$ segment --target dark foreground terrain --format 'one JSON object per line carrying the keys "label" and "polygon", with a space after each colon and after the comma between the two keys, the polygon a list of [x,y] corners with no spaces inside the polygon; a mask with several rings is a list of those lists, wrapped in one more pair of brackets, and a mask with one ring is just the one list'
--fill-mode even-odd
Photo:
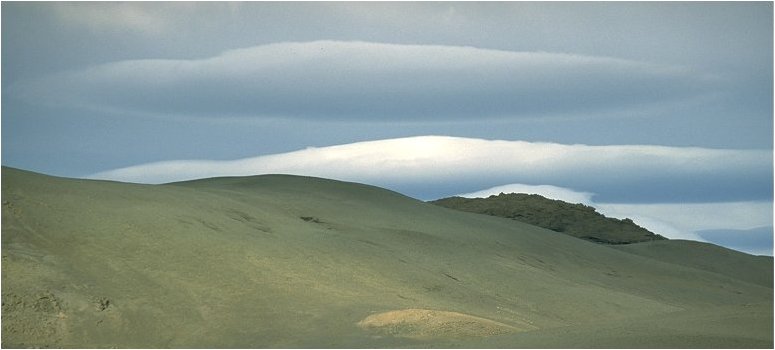
{"label": "dark foreground terrain", "polygon": [[618,347],[704,347],[773,348],[772,258],[747,255],[708,244],[670,240],[611,246],[596,244],[512,220],[451,210],[416,200],[380,188],[315,178],[277,175],[236,178],[219,178],[163,185],[142,185],[57,178],[3,167],[2,172],[2,347],[297,347]]}

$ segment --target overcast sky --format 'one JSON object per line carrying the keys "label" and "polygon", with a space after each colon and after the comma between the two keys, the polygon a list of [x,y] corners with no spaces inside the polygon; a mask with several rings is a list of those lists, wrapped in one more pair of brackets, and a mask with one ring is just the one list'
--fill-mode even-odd
{"label": "overcast sky", "polygon": [[[772,254],[773,36],[771,2],[679,3],[323,3],[150,3],[2,3],[2,164],[55,175],[156,183],[196,177],[281,172],[323,176],[384,186],[421,199],[509,188],[579,198],[612,215],[632,217],[669,237],[711,240],[752,252]],[[709,227],[696,217],[730,217]]]}

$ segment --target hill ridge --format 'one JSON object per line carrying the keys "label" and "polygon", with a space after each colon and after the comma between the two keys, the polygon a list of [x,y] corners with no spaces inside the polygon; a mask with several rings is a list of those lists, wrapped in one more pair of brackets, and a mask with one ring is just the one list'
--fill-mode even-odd
{"label": "hill ridge", "polygon": [[573,204],[560,200],[550,199],[537,194],[513,193],[502,193],[484,198],[468,198],[455,196],[428,202],[452,209],[507,218],[567,234],[571,236],[602,244],[626,244],[667,239],[662,236],[654,233],[638,225],[628,218],[622,219],[610,218],[598,213],[594,207],[579,203]]}
{"label": "hill ridge", "polygon": [[[772,286],[766,286],[757,275],[772,269],[772,260],[730,253],[722,262],[732,269],[713,272],[706,262],[717,254],[697,255],[695,247],[666,241],[679,261],[663,261],[648,245],[640,246],[644,254],[591,243],[521,222],[447,209],[376,187],[329,180],[314,181],[298,177],[270,177],[204,180],[191,184],[144,185],[53,177],[2,167],[2,347],[133,347],[295,348],[504,347],[572,347],[578,343],[593,347],[772,347]],[[661,324],[670,323],[671,333],[664,335]],[[758,266],[747,272],[734,266]],[[677,315],[690,322],[670,321]],[[750,274],[748,281],[734,275]]]}

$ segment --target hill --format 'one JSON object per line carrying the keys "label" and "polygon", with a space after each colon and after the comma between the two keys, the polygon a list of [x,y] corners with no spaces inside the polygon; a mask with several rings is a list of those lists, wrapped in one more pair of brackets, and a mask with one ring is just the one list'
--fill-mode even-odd
{"label": "hill", "polygon": [[772,348],[772,285],[762,285],[761,276],[740,278],[734,272],[736,264],[772,274],[772,260],[742,254],[725,256],[730,271],[713,271],[713,265],[697,263],[717,258],[714,253],[688,245],[675,245],[668,261],[648,254],[652,247],[644,245],[638,254],[609,246],[596,244],[512,220],[450,210],[375,187],[316,178],[279,175],[209,179],[162,185],[146,185],[58,178],[3,167],[2,178],[2,347],[260,348],[265,347],[365,348],[416,347],[751,347]]}
{"label": "hill", "polygon": [[[764,256],[753,256],[734,250],[708,243],[685,240],[664,240],[617,246],[613,248],[657,260],[709,271],[763,286],[773,287],[772,257]],[[692,251],[692,255],[683,255],[688,251]]]}
{"label": "hill", "polygon": [[582,204],[573,204],[558,200],[554,200],[535,194],[512,193],[506,194],[502,193],[485,198],[474,198],[452,197],[431,201],[430,203],[457,210],[507,218],[552,230],[597,243],[608,244],[625,244],[666,239],[662,236],[651,232],[639,226],[629,219],[621,220],[607,217],[597,212],[593,207]]}

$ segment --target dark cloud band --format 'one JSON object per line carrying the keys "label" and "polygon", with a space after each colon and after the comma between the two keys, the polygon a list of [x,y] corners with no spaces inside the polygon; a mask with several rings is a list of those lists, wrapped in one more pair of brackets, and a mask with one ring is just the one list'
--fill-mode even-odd
{"label": "dark cloud band", "polygon": [[715,85],[713,78],[684,68],[611,58],[539,52],[514,52],[455,46],[401,45],[359,42],[317,41],[302,43],[280,43],[230,51],[212,58],[197,60],[138,60],[117,62],[22,83],[13,88],[16,95],[40,102],[75,104],[96,109],[143,113],[195,116],[227,116],[290,117],[312,119],[379,120],[428,120],[540,116],[625,110],[699,96],[712,90]]}

